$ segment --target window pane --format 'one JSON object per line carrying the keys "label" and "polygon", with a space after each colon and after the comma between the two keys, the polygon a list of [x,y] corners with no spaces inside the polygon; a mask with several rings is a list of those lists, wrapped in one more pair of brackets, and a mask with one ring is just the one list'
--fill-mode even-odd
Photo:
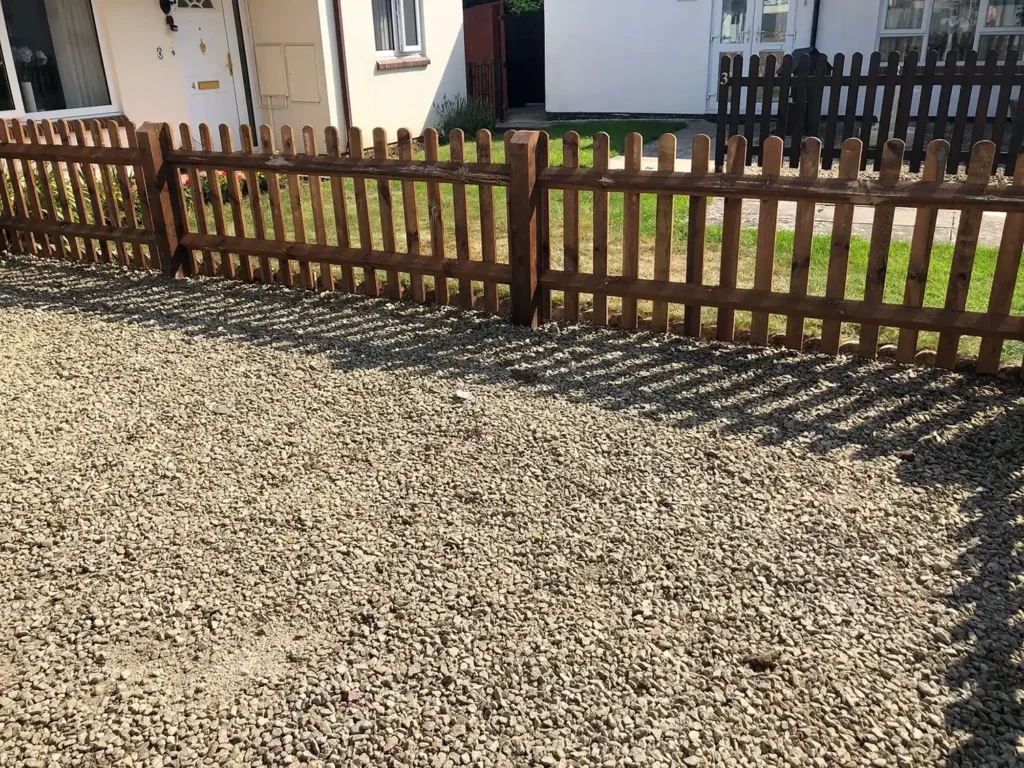
{"label": "window pane", "polygon": [[396,50],[391,0],[372,0],[376,51],[392,51]]}
{"label": "window pane", "polygon": [[887,0],[885,25],[885,29],[895,30],[900,29],[918,29],[923,26],[924,16],[925,0]]}
{"label": "window pane", "polygon": [[984,56],[988,51],[993,49],[998,51],[1000,60],[1005,60],[1008,50],[1012,48],[1019,53],[1023,50],[1022,45],[1024,45],[1024,36],[1020,35],[982,35],[979,44],[979,48],[980,58]]}
{"label": "window pane", "polygon": [[111,103],[91,4],[82,0],[1,0],[13,54],[16,77],[23,96],[26,112],[105,106]]}
{"label": "window pane", "polygon": [[929,30],[928,48],[938,51],[941,58],[951,51],[955,51],[959,60],[963,60],[967,51],[973,48],[979,9],[979,0],[935,0],[932,11]]}
{"label": "window pane", "polygon": [[904,37],[881,37],[879,44],[879,51],[882,56],[882,61],[885,62],[887,58],[892,51],[897,51],[901,56],[905,56],[911,51],[916,51],[920,52],[921,48],[922,38],[917,36],[908,36]]}
{"label": "window pane", "polygon": [[403,5],[402,10],[404,30],[404,42],[407,47],[416,47],[420,46],[417,14],[418,16],[418,0],[402,0]]}
{"label": "window pane", "polygon": [[1024,0],[990,0],[985,22],[987,27],[1024,27]]}
{"label": "window pane", "polygon": [[738,43],[745,42],[744,37],[748,29],[748,0],[723,0],[722,7],[721,32],[721,43]]}
{"label": "window pane", "polygon": [[786,38],[790,4],[788,0],[766,0],[762,11],[761,28],[761,42],[785,42]]}

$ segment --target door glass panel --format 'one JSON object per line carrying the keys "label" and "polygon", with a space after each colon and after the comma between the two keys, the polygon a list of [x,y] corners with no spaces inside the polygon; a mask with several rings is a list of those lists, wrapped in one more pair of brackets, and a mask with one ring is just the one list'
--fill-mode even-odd
{"label": "door glass panel", "polygon": [[748,10],[749,0],[722,0],[722,10],[721,43],[741,43],[746,42],[745,37],[748,30]]}
{"label": "door glass panel", "polygon": [[886,6],[885,29],[889,30],[910,29],[919,29],[923,26],[925,5],[925,0],[887,0]]}
{"label": "door glass panel", "polygon": [[107,106],[111,103],[91,4],[80,0],[1,0],[12,50],[15,79],[24,99],[25,109],[28,113],[62,109]]}
{"label": "door glass panel", "polygon": [[790,0],[764,0],[761,20],[760,41],[765,42],[771,42],[784,43],[786,39],[790,4]]}
{"label": "door glass panel", "polygon": [[993,34],[991,35],[982,35],[980,39],[979,48],[979,53],[981,57],[987,56],[988,51],[993,49],[998,51],[1000,60],[1004,62],[1010,49],[1016,50],[1019,53],[1024,50],[1024,36],[1008,34]]}

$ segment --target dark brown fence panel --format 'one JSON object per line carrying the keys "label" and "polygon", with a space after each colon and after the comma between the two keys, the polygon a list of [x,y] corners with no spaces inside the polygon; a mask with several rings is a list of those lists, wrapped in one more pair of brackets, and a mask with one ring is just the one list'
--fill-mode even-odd
{"label": "dark brown fence panel", "polygon": [[922,57],[914,50],[904,58],[894,51],[884,60],[879,52],[872,52],[864,72],[864,54],[836,55],[830,62],[824,55],[774,56],[723,56],[720,69],[715,156],[716,171],[723,169],[728,139],[742,134],[748,142],[748,164],[763,161],[763,145],[770,136],[782,136],[791,167],[797,168],[804,137],[812,136],[822,140],[822,168],[831,169],[841,153],[843,141],[856,136],[863,142],[862,168],[879,169],[888,139],[898,139],[906,143],[906,162],[915,173],[921,170],[927,145],[934,139],[949,140],[948,172],[967,166],[971,146],[990,138],[996,146],[996,170],[1001,168],[1011,175],[1024,134],[1024,68],[1016,51],[1009,51],[1003,59],[992,49],[980,63],[978,51],[968,51],[962,62],[950,51],[941,67],[935,50]]}

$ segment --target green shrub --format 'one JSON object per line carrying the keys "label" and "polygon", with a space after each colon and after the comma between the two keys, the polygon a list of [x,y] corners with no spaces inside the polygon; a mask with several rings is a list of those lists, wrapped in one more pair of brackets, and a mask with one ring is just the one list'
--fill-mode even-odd
{"label": "green shrub", "polygon": [[465,133],[468,140],[473,140],[479,130],[484,129],[492,130],[498,121],[492,107],[479,99],[466,97],[459,95],[453,98],[444,97],[441,102],[435,105],[437,120],[436,126],[441,144],[448,144],[451,132],[456,129],[462,129]]}

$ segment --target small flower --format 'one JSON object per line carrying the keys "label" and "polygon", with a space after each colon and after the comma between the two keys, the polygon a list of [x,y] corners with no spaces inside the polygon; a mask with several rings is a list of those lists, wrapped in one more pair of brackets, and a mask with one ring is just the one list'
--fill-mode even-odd
{"label": "small flower", "polygon": [[34,57],[34,53],[31,48],[25,46],[15,48],[12,52],[16,61],[24,66],[32,63]]}
{"label": "small flower", "polygon": [[44,66],[48,63],[48,58],[46,54],[41,50],[37,50],[34,55],[35,61],[38,66]]}

